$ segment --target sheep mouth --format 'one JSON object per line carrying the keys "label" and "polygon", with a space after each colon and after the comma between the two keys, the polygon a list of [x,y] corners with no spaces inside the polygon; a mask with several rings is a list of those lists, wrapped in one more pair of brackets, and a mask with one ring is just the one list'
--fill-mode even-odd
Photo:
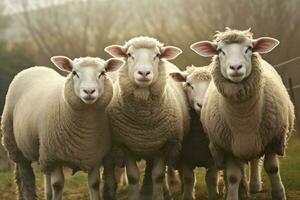
{"label": "sheep mouth", "polygon": [[229,75],[232,77],[238,78],[243,76],[243,74],[241,73],[233,73]]}
{"label": "sheep mouth", "polygon": [[147,78],[141,78],[136,80],[139,82],[150,82],[151,80]]}
{"label": "sheep mouth", "polygon": [[96,98],[97,97],[89,96],[85,96],[87,97],[83,97],[82,100],[86,103],[90,104],[95,102]]}

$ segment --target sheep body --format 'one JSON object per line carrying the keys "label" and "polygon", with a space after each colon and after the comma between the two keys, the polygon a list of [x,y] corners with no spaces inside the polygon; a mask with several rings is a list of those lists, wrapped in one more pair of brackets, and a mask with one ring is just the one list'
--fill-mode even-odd
{"label": "sheep body", "polygon": [[[45,67],[34,67],[23,71],[16,76],[10,86],[7,96],[5,109],[3,114],[2,123],[3,136],[4,144],[11,157],[18,159],[19,155],[13,155],[18,152],[17,147],[29,161],[38,161],[44,170],[57,163],[64,164],[74,168],[79,168],[88,171],[94,166],[99,165],[101,160],[110,148],[110,136],[108,127],[107,116],[102,112],[112,96],[112,89],[110,80],[106,80],[106,93],[99,103],[103,105],[100,111],[91,105],[90,109],[85,110],[81,110],[81,105],[80,100],[76,98],[73,89],[72,79],[63,77],[53,70]],[[72,110],[66,102],[63,91],[65,91],[65,95],[69,95],[70,104],[76,105],[79,112]],[[8,128],[14,131],[13,133],[5,132]]]}
{"label": "sheep body", "polygon": [[166,77],[166,69],[170,63],[166,61],[161,61],[159,68],[160,72],[159,79],[151,88],[150,91],[143,91],[143,89],[136,88],[128,78],[127,72],[128,70],[126,65],[119,70],[119,77],[118,81],[115,85],[115,94],[109,107],[109,113],[112,125],[113,123],[112,130],[114,134],[114,138],[117,142],[126,146],[131,151],[138,156],[148,156],[160,153],[159,151],[169,139],[175,138],[182,140],[184,134],[189,128],[189,120],[187,102],[184,92],[181,85]]}
{"label": "sheep body", "polygon": [[293,130],[294,122],[294,108],[292,103],[279,75],[270,64],[265,61],[257,54],[252,54],[252,74],[240,84],[235,84],[225,79],[221,74],[218,59],[215,57],[212,64],[213,68],[212,73],[214,81],[209,86],[201,116],[201,120],[203,124],[211,142],[211,149],[219,164],[224,161],[224,154],[228,153],[234,156],[247,161],[264,155],[266,148],[270,149],[280,155],[284,155],[287,139]]}

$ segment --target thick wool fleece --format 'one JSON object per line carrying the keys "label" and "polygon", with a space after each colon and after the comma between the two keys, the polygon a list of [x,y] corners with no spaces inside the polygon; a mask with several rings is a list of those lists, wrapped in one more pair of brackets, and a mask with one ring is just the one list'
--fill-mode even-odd
{"label": "thick wool fleece", "polygon": [[169,139],[177,139],[181,142],[184,135],[189,129],[189,122],[188,103],[183,90],[182,85],[169,78],[166,73],[166,68],[171,69],[167,66],[171,64],[166,61],[161,61],[159,67],[159,76],[157,80],[153,85],[146,89],[140,88],[130,81],[128,77],[128,66],[126,65],[120,69],[119,74],[118,81],[114,84],[115,88],[113,100],[109,106],[109,116],[111,121],[113,134],[116,144],[125,146],[138,157],[144,157],[153,156],[158,153],[162,153],[160,151]]}
{"label": "thick wool fleece", "polygon": [[238,84],[232,82],[224,78],[221,73],[218,56],[214,57],[212,65],[212,73],[213,79],[207,91],[201,115],[201,120],[210,140],[210,145],[211,151],[216,161],[220,164],[224,161],[226,154],[232,155],[240,159],[249,160],[263,155],[266,150],[270,150],[280,155],[284,154],[288,138],[293,130],[294,124],[294,107],[284,86],[280,77],[273,67],[261,58],[258,54],[254,53],[252,57],[252,71],[250,76]]}
{"label": "thick wool fleece", "polygon": [[74,93],[73,79],[71,73],[67,78],[63,77],[53,70],[45,67],[34,67],[23,71],[16,76],[12,82],[7,93],[6,102],[3,114],[2,123],[3,143],[10,156],[15,162],[19,162],[23,156],[30,161],[38,161],[43,170],[50,170],[56,164],[61,164],[69,166],[75,169],[80,169],[87,171],[93,167],[99,165],[103,158],[110,148],[110,139],[109,126],[105,110],[112,97],[113,91],[112,84],[110,79],[105,80],[105,90],[103,94],[95,104],[89,105],[83,103]]}

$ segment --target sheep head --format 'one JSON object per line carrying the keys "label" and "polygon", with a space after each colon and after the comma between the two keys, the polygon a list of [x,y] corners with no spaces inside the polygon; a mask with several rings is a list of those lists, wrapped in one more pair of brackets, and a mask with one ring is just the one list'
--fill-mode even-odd
{"label": "sheep head", "polygon": [[114,71],[120,68],[124,63],[123,61],[118,59],[112,58],[106,61],[99,58],[86,57],[84,58],[79,58],[72,60],[67,57],[63,56],[55,56],[50,59],[60,70],[70,72],[73,80],[74,88],[75,95],[80,98],[83,102],[87,104],[91,104],[95,103],[104,92],[105,88],[104,87],[104,82],[106,78],[105,73],[108,72]]}
{"label": "sheep head", "polygon": [[145,88],[150,86],[155,83],[159,76],[159,64],[162,59],[171,60],[176,58],[182,52],[179,48],[171,46],[165,46],[157,40],[153,38],[147,37],[137,37],[128,41],[124,46],[114,45],[109,46],[105,48],[106,52],[115,57],[119,57],[124,58],[128,67],[128,76],[131,82],[135,83],[139,87]]}
{"label": "sheep head", "polygon": [[252,64],[251,62],[252,54],[256,52],[259,53],[267,53],[273,50],[279,43],[279,41],[273,38],[267,37],[262,37],[257,39],[253,39],[250,29],[242,31],[238,30],[233,30],[228,28],[223,32],[218,32],[216,33],[214,41],[202,41],[195,43],[191,45],[191,49],[200,55],[205,57],[218,56],[219,61],[222,75],[227,79],[233,82],[238,83],[242,81],[250,75],[252,70]]}
{"label": "sheep head", "polygon": [[203,103],[205,95],[211,80],[211,76],[210,71],[208,67],[196,67],[192,66],[187,68],[185,72],[176,72],[170,73],[170,75],[175,81],[180,82],[184,82],[184,85],[185,89],[189,102],[190,105],[195,111],[200,113]]}

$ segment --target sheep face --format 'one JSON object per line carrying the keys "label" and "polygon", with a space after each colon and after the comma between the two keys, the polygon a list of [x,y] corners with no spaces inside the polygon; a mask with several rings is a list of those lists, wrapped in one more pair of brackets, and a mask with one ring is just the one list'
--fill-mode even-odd
{"label": "sheep face", "polygon": [[130,80],[140,87],[147,87],[149,86],[157,80],[159,74],[159,70],[158,68],[160,59],[159,58],[160,52],[158,48],[151,48],[153,49],[145,48],[136,48],[132,46],[128,49],[128,50],[127,54],[128,76]]}
{"label": "sheep face", "polygon": [[104,92],[105,88],[104,88],[106,76],[105,73],[110,71],[114,71],[123,65],[123,61],[116,59],[111,59],[104,61],[98,58],[91,58],[91,57],[75,59],[74,61],[66,57],[62,56],[55,56],[50,59],[60,70],[71,72],[73,81],[75,95],[80,98],[83,102],[87,104],[91,104],[95,103]]}
{"label": "sheep face", "polygon": [[[205,95],[211,80],[211,78],[208,70],[201,69],[199,70],[195,69],[192,73],[182,72],[178,72],[170,73],[170,75],[175,81],[180,82],[184,82],[184,86],[189,102],[190,106],[196,111],[200,113],[203,103]],[[200,67],[203,68],[205,67]]]}
{"label": "sheep face", "polygon": [[163,47],[163,45],[154,38],[144,37],[138,37],[130,40],[125,46],[113,45],[106,47],[105,50],[107,52],[111,55],[115,57],[120,57],[124,58],[128,67],[128,76],[130,81],[134,83],[139,87],[145,88],[150,86],[157,81],[159,75],[159,71],[160,63],[162,59],[170,60],[176,58],[182,52],[178,47],[169,46]]}
{"label": "sheep face", "polygon": [[240,31],[228,29],[227,31],[218,33],[217,36],[221,38],[214,41],[215,42],[205,41],[201,41],[191,45],[191,49],[200,55],[206,57],[217,55],[219,59],[221,71],[223,77],[233,82],[238,83],[242,81],[250,75],[252,70],[252,65],[251,60],[253,52],[265,53],[269,52],[279,44],[279,41],[273,38],[264,37],[257,39],[252,39],[249,31]]}

